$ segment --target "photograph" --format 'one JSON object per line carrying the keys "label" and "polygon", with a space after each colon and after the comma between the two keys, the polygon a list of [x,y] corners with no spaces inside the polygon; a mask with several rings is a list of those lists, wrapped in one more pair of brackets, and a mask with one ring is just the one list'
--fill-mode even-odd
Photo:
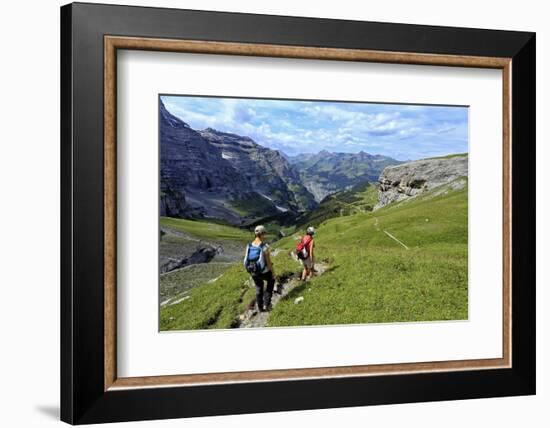
{"label": "photograph", "polygon": [[272,99],[159,94],[159,285],[160,331],[286,327],[457,320],[468,320],[468,106],[421,105],[324,100]]}
{"label": "photograph", "polygon": [[[52,51],[42,48],[20,56],[15,78],[7,79],[16,117],[12,141],[20,142],[23,128],[40,150],[21,144],[6,144],[22,153],[9,157],[11,188],[33,205],[26,210],[7,196],[17,215],[5,223],[21,245],[8,245],[9,252],[22,260],[21,268],[7,270],[24,279],[36,271],[33,289],[4,280],[17,293],[6,299],[16,309],[22,289],[33,291],[22,301],[40,306],[31,317],[8,314],[18,328],[8,328],[17,343],[29,343],[23,354],[56,345],[50,357],[29,365],[31,378],[46,379],[7,418],[35,427],[44,419],[78,425],[121,422],[180,423],[177,419],[224,421],[282,424],[268,414],[315,417],[328,426],[369,419],[375,425],[387,424],[389,407],[395,424],[426,420],[405,412],[429,412],[434,420],[448,419],[454,401],[457,426],[471,424],[479,413],[494,415],[507,427],[521,424],[521,415],[541,416],[536,328],[539,323],[536,244],[545,244],[537,227],[537,189],[548,181],[537,175],[545,157],[537,148],[537,82],[542,24],[519,6],[495,15],[495,8],[455,8],[448,17],[432,5],[407,8],[383,3],[361,7],[288,4],[252,9],[245,7],[153,4],[72,3],[22,16],[39,17],[40,41],[52,36]],[[49,235],[36,240],[37,229],[16,226],[36,223],[37,210],[52,202],[55,227],[39,227]],[[42,69],[56,84],[30,78],[23,71],[51,60],[57,65]],[[44,264],[29,270],[28,242],[44,243],[36,261]],[[20,341],[21,331],[32,331],[40,317],[38,340]],[[38,116],[29,107],[29,98],[49,104]],[[18,369],[8,384],[26,394]],[[35,94],[45,89],[44,96],[25,97],[20,88],[31,85]],[[51,292],[45,273],[49,268],[60,290]],[[30,45],[23,31],[23,43],[8,44],[8,50]],[[55,182],[38,172],[44,166]],[[58,150],[45,143],[59,139]]]}

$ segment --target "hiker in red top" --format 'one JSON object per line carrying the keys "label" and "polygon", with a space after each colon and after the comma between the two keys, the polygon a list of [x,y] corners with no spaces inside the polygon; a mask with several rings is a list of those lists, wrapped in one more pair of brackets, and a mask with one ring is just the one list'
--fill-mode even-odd
{"label": "hiker in red top", "polygon": [[315,271],[314,266],[315,261],[314,256],[314,241],[313,236],[316,230],[311,226],[309,226],[306,231],[306,235],[304,235],[299,243],[296,248],[296,252],[298,257],[301,261],[304,267],[303,271],[301,275],[301,280],[304,281],[308,279],[312,276]]}

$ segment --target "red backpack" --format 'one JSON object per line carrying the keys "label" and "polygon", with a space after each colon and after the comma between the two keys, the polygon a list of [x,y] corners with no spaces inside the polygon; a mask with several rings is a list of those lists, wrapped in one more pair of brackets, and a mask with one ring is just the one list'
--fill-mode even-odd
{"label": "red backpack", "polygon": [[307,259],[309,255],[308,250],[308,246],[312,240],[312,239],[311,235],[305,235],[296,246],[296,253],[298,258],[302,260],[303,260]]}

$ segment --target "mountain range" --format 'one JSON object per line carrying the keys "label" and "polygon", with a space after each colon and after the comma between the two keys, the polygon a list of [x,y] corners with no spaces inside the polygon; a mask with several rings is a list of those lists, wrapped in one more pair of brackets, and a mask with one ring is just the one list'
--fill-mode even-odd
{"label": "mountain range", "polygon": [[285,212],[300,212],[316,206],[314,198],[301,183],[299,174],[278,151],[272,150],[255,143],[252,139],[211,129],[196,131],[183,121],[170,113],[161,101],[160,108],[160,210],[161,216],[188,218],[212,218],[222,220],[232,224],[242,224],[254,219]]}
{"label": "mountain range", "polygon": [[288,158],[289,162],[297,168],[304,185],[314,196],[316,201],[320,202],[330,194],[349,189],[353,186],[365,182],[377,182],[380,175],[386,166],[403,163],[390,157],[379,155],[372,155],[363,151],[356,153],[349,153],[331,152],[324,150],[314,154],[304,154]]}
{"label": "mountain range", "polygon": [[313,209],[328,195],[349,188],[358,183],[367,181],[376,182],[385,166],[400,164],[397,160],[384,156],[365,153],[332,153],[325,150],[313,155],[286,156],[282,152],[264,147],[250,138],[209,128],[202,130],[193,130],[187,123],[170,113],[161,100],[160,108],[160,215],[169,217],[213,219],[236,225],[248,224],[261,219],[285,215],[297,215]]}

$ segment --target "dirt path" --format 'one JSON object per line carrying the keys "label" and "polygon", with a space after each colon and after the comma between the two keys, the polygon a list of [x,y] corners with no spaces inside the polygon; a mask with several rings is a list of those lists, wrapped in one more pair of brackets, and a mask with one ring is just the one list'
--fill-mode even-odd
{"label": "dirt path", "polygon": [[[270,312],[259,312],[255,306],[253,309],[248,309],[238,317],[240,323],[238,328],[258,328],[265,327],[269,318]],[[274,292],[271,302],[273,309],[274,309],[280,300],[302,283],[299,278],[301,270],[284,281],[282,284],[283,289],[281,294]],[[328,266],[327,264],[320,262],[315,264],[316,271],[315,276],[320,276],[327,270]],[[296,258],[296,256],[292,253],[293,258],[297,264],[297,270],[302,267],[300,263]],[[276,290],[280,283],[276,282]]]}

